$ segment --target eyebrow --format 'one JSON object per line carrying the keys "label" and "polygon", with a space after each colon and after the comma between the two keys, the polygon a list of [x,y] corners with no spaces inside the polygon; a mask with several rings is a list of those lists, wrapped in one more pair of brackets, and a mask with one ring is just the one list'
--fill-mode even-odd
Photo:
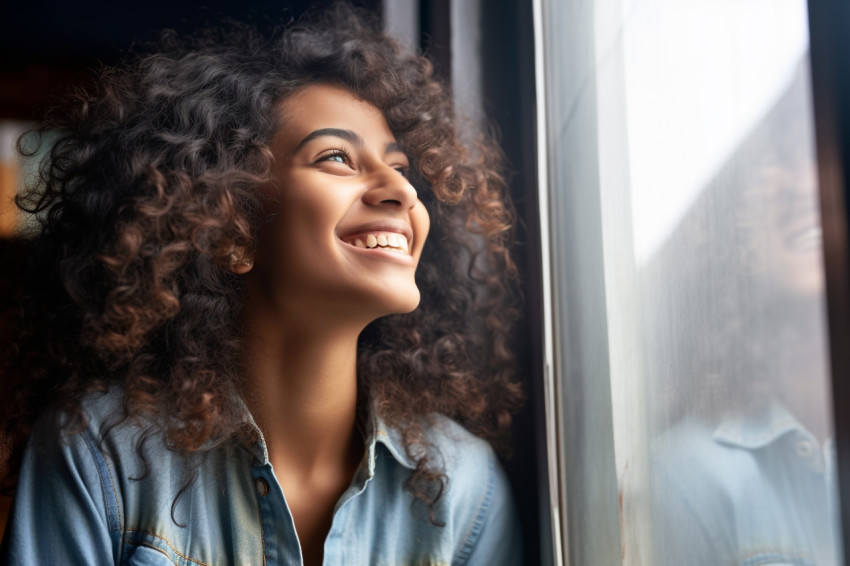
{"label": "eyebrow", "polygon": [[[347,141],[359,147],[363,147],[365,143],[362,137],[355,132],[350,130],[335,128],[322,128],[314,131],[307,135],[298,145],[294,150],[293,154],[298,152],[304,145],[317,138],[322,137],[336,137]],[[390,153],[394,152],[405,153],[400,145],[397,141],[387,142],[385,149],[385,153]]]}

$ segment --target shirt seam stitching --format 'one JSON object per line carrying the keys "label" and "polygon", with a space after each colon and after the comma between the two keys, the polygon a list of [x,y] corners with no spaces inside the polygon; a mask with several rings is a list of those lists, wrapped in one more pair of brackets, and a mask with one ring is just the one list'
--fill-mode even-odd
{"label": "shirt seam stitching", "polygon": [[495,471],[493,456],[490,454],[488,460],[488,480],[487,487],[480,503],[476,516],[464,537],[464,543],[460,551],[457,556],[459,566],[466,564],[471,556],[483,528],[485,520],[485,515],[489,512],[494,491]]}
{"label": "shirt seam stitching", "polygon": [[[101,489],[107,493],[111,491],[118,523],[116,527],[109,525],[110,531],[115,531],[120,532],[123,521],[114,481],[111,472],[102,455],[95,445],[93,440],[87,431],[82,431],[81,434],[95,464],[99,479],[101,483]],[[108,480],[104,478],[102,470],[105,470]],[[108,483],[108,490],[106,490],[104,483]],[[106,512],[109,513],[109,508],[107,504]],[[111,521],[107,518],[108,523]]]}
{"label": "shirt seam stitching", "polygon": [[[185,560],[203,566],[211,566],[207,563],[193,559],[179,552],[173,544],[166,538],[151,532],[139,529],[126,529],[126,533],[138,533],[148,535],[157,539],[164,541],[176,555]],[[141,547],[141,545],[151,547],[161,552],[162,552],[162,549],[150,545],[150,543],[144,544],[146,542],[142,541],[136,545]]]}

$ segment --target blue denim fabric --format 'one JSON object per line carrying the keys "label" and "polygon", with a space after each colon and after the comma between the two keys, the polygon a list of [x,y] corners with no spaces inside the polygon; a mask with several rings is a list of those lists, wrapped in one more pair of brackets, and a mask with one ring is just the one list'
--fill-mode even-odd
{"label": "blue denim fabric", "polygon": [[728,416],[715,428],[689,417],[654,440],[651,474],[655,564],[662,566],[682,565],[697,566],[735,565],[744,566],[835,566],[842,563],[835,468],[834,443],[828,442],[823,446],[779,403],[773,401],[746,415]]}
{"label": "blue denim fabric", "polygon": [[[185,480],[186,460],[166,449],[157,435],[142,442],[145,463],[137,457],[136,447],[141,440],[141,428],[127,422],[99,436],[120,398],[115,392],[88,400],[83,406],[90,419],[85,431],[58,439],[43,422],[32,436],[21,471],[15,503],[0,555],[12,564],[243,565],[302,565],[300,546],[283,492],[274,474],[263,440],[251,447],[232,441],[209,447],[203,453],[194,483],[177,498]],[[324,565],[512,565],[521,563],[519,530],[507,481],[489,445],[443,416],[427,431],[450,480],[434,511],[444,527],[433,526],[426,514],[410,507],[412,498],[403,485],[413,467],[396,433],[373,416],[373,433],[363,462],[334,510],[333,522],[324,547]]]}

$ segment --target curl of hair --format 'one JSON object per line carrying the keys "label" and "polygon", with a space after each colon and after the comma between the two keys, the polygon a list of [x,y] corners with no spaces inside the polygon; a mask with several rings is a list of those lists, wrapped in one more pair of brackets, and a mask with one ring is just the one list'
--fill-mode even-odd
{"label": "curl of hair", "polygon": [[262,223],[259,187],[268,180],[272,159],[269,143],[278,127],[276,106],[296,90],[315,83],[339,84],[380,109],[411,160],[420,196],[432,216],[432,231],[416,276],[423,300],[416,312],[378,319],[361,334],[358,365],[360,399],[370,398],[386,422],[399,428],[409,454],[419,462],[407,488],[431,510],[447,479],[429,457],[425,432],[430,414],[443,413],[499,447],[522,397],[510,348],[510,327],[517,314],[514,264],[510,255],[512,218],[500,149],[485,135],[471,149],[460,142],[451,99],[426,58],[405,52],[364,14],[342,4],[312,22],[293,24],[272,40],[239,23],[181,38],[165,33],[160,51],[121,68],[101,70],[95,92],[76,92],[18,144],[21,152],[32,155],[46,147],[36,184],[19,198],[19,206],[39,218],[41,233],[19,243],[24,266],[3,318],[13,330],[2,355],[3,416],[10,456],[0,473],[12,479],[27,435],[36,417],[50,407],[73,417],[71,426],[84,426],[79,400],[86,394],[118,384],[125,390],[124,415],[162,431],[169,447],[190,455],[208,440],[239,433],[242,415],[239,399],[241,334],[237,320],[245,291],[239,277],[223,267],[236,248],[251,248]]}

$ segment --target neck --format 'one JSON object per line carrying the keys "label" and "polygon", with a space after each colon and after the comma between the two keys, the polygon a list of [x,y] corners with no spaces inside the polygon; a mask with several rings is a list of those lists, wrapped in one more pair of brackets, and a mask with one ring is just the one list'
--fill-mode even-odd
{"label": "neck", "polygon": [[321,316],[299,317],[254,295],[248,302],[245,312],[245,322],[249,330],[246,340],[247,375],[243,392],[247,404],[264,436],[270,459],[278,472],[304,477],[321,468],[349,469],[356,465],[362,453],[362,442],[356,429],[357,387],[356,373],[357,339],[363,326]]}

